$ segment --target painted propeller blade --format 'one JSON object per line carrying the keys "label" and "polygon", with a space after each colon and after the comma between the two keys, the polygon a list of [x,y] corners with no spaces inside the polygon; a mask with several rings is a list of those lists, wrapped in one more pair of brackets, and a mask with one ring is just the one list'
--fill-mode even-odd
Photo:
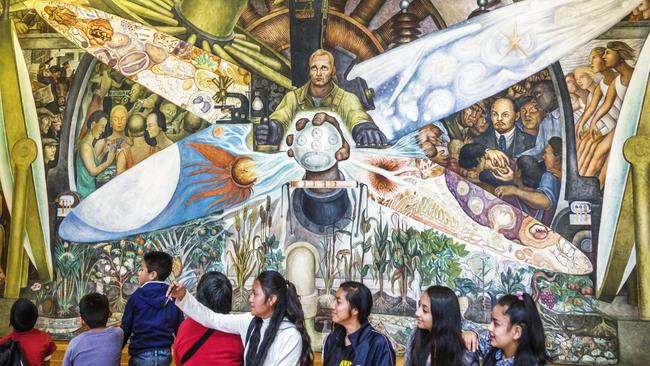
{"label": "painted propeller blade", "polygon": [[379,107],[370,113],[375,122],[390,140],[395,140],[411,132],[469,106],[501,91],[546,67],[603,33],[632,11],[641,1],[599,0],[525,0],[490,12],[443,30],[425,36],[356,65],[350,72],[349,78],[362,77],[375,92],[375,104]]}
{"label": "painted propeller blade", "polygon": [[180,107],[187,110],[208,121],[231,118],[227,111],[215,107],[226,103],[226,92],[243,93],[247,92],[251,77],[249,72],[188,43],[146,26],[93,8],[58,2],[39,2],[34,5],[40,16],[56,30],[72,42],[126,77],[138,83]]}
{"label": "painted propeller blade", "polygon": [[302,174],[297,164],[291,159],[277,157],[286,157],[286,153],[270,154],[253,152],[246,142],[251,132],[251,125],[225,124],[212,126],[194,134],[153,155],[116,177],[84,199],[62,222],[59,228],[59,234],[62,239],[74,242],[94,242],[118,239],[131,235],[165,228],[214,213],[222,212],[226,214],[257,197],[264,197],[268,194],[279,194],[281,185],[285,182],[301,178]]}
{"label": "painted propeller blade", "polygon": [[368,186],[370,199],[376,203],[401,214],[413,221],[445,234],[459,241],[490,252],[503,258],[536,268],[577,275],[589,274],[593,271],[592,264],[585,254],[563,237],[529,215],[472,183],[450,170],[438,166],[425,159],[419,159],[376,156],[368,149],[365,157],[354,157],[355,169],[348,169],[345,174]]}
{"label": "painted propeller blade", "polygon": [[650,136],[650,126],[641,123],[641,116],[648,114],[648,78],[650,71],[650,40],[646,40],[635,65],[635,69],[627,89],[618,120],[610,152],[603,197],[602,215],[599,232],[597,266],[599,270],[596,279],[596,293],[599,298],[610,299],[617,295],[636,264],[636,252],[634,248],[635,239],[633,230],[634,224],[632,192],[632,184],[629,164],[623,156],[623,145],[628,138],[636,134]]}
{"label": "painted propeller blade", "polygon": [[0,184],[9,209],[11,210],[14,204],[14,182],[16,170],[12,159],[13,148],[18,141],[28,137],[36,143],[37,156],[29,168],[27,194],[25,205],[25,227],[24,248],[37,269],[41,280],[48,281],[53,277],[53,270],[50,249],[50,239],[48,205],[43,156],[38,118],[33,98],[28,70],[19,45],[15,30],[10,20],[1,20],[0,25],[0,82],[0,91],[2,102],[0,106],[0,173]]}

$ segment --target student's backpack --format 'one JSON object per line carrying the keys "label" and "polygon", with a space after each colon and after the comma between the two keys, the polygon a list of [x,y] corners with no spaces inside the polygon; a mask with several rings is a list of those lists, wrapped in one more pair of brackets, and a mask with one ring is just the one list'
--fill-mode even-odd
{"label": "student's backpack", "polygon": [[19,343],[13,340],[9,339],[4,343],[0,345],[0,366],[26,366],[27,364],[23,357],[22,351],[19,345]]}

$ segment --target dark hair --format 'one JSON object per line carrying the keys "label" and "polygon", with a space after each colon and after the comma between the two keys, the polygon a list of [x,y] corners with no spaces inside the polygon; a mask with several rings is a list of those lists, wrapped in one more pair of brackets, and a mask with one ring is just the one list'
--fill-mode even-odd
{"label": "dark hair", "polygon": [[479,160],[485,155],[486,151],[485,147],[481,144],[477,143],[470,143],[464,145],[460,150],[458,162],[461,167],[465,169],[473,169],[479,165]]}
{"label": "dark hair", "polygon": [[263,271],[256,279],[263,291],[266,299],[273,295],[277,296],[277,301],[274,307],[269,326],[266,329],[262,343],[260,345],[261,329],[263,319],[257,316],[253,319],[254,327],[252,334],[249,340],[248,350],[245,359],[247,365],[259,365],[263,364],[269,350],[274,341],[280,326],[285,317],[295,326],[302,338],[302,348],[299,366],[307,366],[312,364],[313,360],[313,355],[310,343],[310,338],[306,330],[304,322],[304,314],[294,285],[288,281],[277,271]]}
{"label": "dark hair", "polygon": [[172,270],[172,257],[168,254],[164,252],[158,251],[153,251],[145,254],[143,259],[146,264],[149,273],[156,271],[158,281],[165,281],[170,274]]}
{"label": "dark hair", "polygon": [[430,300],[430,310],[432,318],[432,330],[417,329],[414,335],[411,353],[412,357],[409,366],[425,366],[431,355],[431,366],[460,366],[466,349],[462,338],[461,317],[459,302],[454,292],[446,286],[431,286],[425,290]]}
{"label": "dark hair", "polygon": [[[154,109],[147,115],[147,119],[152,113],[156,116],[156,121],[158,126],[162,131],[166,132],[167,130],[167,126],[165,117],[162,112],[161,113],[158,109]],[[151,146],[156,146],[157,144],[156,140],[149,135],[148,130],[145,129],[144,137],[147,144]]]}
{"label": "dark hair", "polygon": [[520,98],[516,101],[518,110],[520,110],[522,106],[528,103],[533,102],[533,100],[532,96],[525,96]]}
{"label": "dark hair", "polygon": [[[91,128],[93,123],[97,123],[99,121],[104,118],[108,121],[109,117],[107,113],[103,112],[102,109],[94,112],[88,117],[84,126],[83,126],[77,141],[78,144],[87,134],[91,132]],[[106,131],[105,129],[98,138],[99,139],[107,137]],[[106,124],[109,125],[109,123]]]}
{"label": "dark hair", "polygon": [[510,326],[519,325],[522,330],[521,336],[518,341],[514,366],[525,366],[534,365],[543,366],[547,364],[551,359],[546,350],[544,330],[535,302],[529,294],[525,293],[521,295],[506,295],[498,300],[498,305],[505,307],[505,314],[510,320]]}
{"label": "dark hair", "polygon": [[350,304],[350,309],[357,309],[358,313],[357,320],[358,318],[359,323],[363,324],[367,322],[372,309],[373,303],[372,295],[369,289],[362,283],[354,281],[348,281],[340,284],[339,287],[346,292],[345,298]]}
{"label": "dark hair", "polygon": [[551,137],[548,141],[548,145],[550,145],[552,149],[555,156],[561,160],[562,158],[562,139],[557,136],[553,136],[555,137]]}
{"label": "dark hair", "polygon": [[[370,290],[362,283],[354,281],[347,281],[340,284],[339,288],[346,292],[345,298],[349,305],[349,313],[353,308],[358,310],[357,319],[361,325],[363,325],[368,322],[368,318],[371,312],[373,303],[372,294]],[[347,334],[346,328],[342,325],[335,323],[332,331],[329,337],[333,337],[333,339],[344,339]],[[339,349],[335,349],[324,354],[324,360],[323,364],[327,365],[331,364],[334,360],[340,359],[342,355]]]}
{"label": "dark hair", "polygon": [[209,308],[214,312],[226,314],[231,312],[232,306],[232,286],[229,280],[223,273],[216,271],[211,271],[204,274],[199,281],[197,286],[196,297],[199,302]]}
{"label": "dark hair", "polygon": [[10,312],[10,323],[14,330],[20,332],[28,331],[33,329],[38,317],[38,310],[35,304],[26,299],[21,298],[16,300],[12,306]]}
{"label": "dark hair", "polygon": [[517,159],[516,163],[517,167],[521,174],[521,181],[524,186],[535,189],[538,188],[541,178],[545,171],[543,166],[534,156],[526,155],[522,155]]}
{"label": "dark hair", "polygon": [[79,303],[79,310],[82,320],[91,328],[105,327],[109,317],[110,311],[108,299],[106,295],[98,293],[91,293],[84,296]]}

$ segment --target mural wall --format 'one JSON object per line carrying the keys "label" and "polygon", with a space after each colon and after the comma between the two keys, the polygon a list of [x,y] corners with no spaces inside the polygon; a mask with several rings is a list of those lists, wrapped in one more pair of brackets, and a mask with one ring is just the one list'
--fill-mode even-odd
{"label": "mural wall", "polygon": [[[54,281],[43,284],[34,269],[21,295],[35,301],[41,314],[40,326],[63,340],[74,335],[79,325],[78,302],[85,293],[96,291],[108,295],[116,323],[129,295],[136,290],[138,265],[147,251],[162,250],[174,256],[173,279],[193,289],[203,273],[213,270],[224,271],[234,281],[234,310],[246,311],[253,278],[264,269],[287,271],[294,249],[308,247],[316,262],[312,280],[315,285],[313,321],[317,332],[329,332],[332,295],[340,281],[355,279],[370,287],[374,295],[373,322],[403,353],[421,291],[434,283],[455,289],[465,318],[486,327],[498,297],[519,291],[528,291],[539,304],[547,336],[547,345],[558,362],[613,365],[618,357],[616,322],[599,311],[602,303],[594,298],[595,280],[602,269],[597,259],[610,251],[612,239],[598,239],[599,229],[617,222],[601,221],[602,194],[612,167],[622,164],[612,153],[617,130],[628,130],[637,121],[619,118],[630,95],[642,96],[645,88],[629,90],[648,32],[613,38],[611,30],[553,64],[452,114],[375,146],[358,140],[350,115],[334,108],[294,114],[280,132],[281,144],[258,139],[254,127],[277,119],[291,86],[290,47],[302,47],[289,39],[288,23],[291,16],[282,2],[246,1],[232,43],[219,44],[181,27],[169,1],[161,0],[148,12],[132,13],[131,20],[145,19],[159,28],[144,39],[124,21],[119,27],[99,22],[81,25],[69,7],[62,6],[40,9],[63,30],[88,28],[81,40],[100,62],[77,47],[24,50],[39,120],[50,208]],[[326,32],[315,34],[335,56],[339,85],[352,92],[364,91],[343,77],[352,56],[364,61],[447,26],[432,2],[417,0],[401,11],[397,1],[375,2],[331,1]],[[23,45],[55,32],[32,11],[13,12]],[[648,10],[642,6],[614,28],[623,29],[633,21],[637,29],[647,29]],[[401,100],[399,114],[418,113],[418,103]],[[310,160],[308,146],[326,141],[332,146],[314,149],[324,153]],[[186,100],[166,100],[157,85],[163,85]],[[399,17],[409,17],[414,33],[393,24]],[[365,116],[373,107],[367,97],[355,108]],[[596,190],[583,189],[584,177],[596,177]],[[161,36],[161,31],[181,37],[186,43]],[[191,48],[192,43],[211,53],[210,57]],[[366,117],[377,120],[378,109]],[[444,69],[444,60],[433,66]]]}

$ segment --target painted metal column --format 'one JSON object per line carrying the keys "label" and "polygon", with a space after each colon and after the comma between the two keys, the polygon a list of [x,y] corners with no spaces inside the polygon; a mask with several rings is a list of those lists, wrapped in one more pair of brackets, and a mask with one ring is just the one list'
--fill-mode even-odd
{"label": "painted metal column", "polygon": [[634,228],[637,263],[638,305],[640,318],[644,320],[650,320],[650,137],[642,136],[635,136],[628,139],[624,146],[624,155],[626,159],[631,165],[633,192],[634,214]]}
{"label": "painted metal column", "polygon": [[291,71],[292,86],[299,87],[306,83],[310,80],[309,75],[309,58],[312,53],[323,46],[325,40],[327,13],[327,0],[293,0],[289,1],[290,31]]}
{"label": "painted metal column", "polygon": [[35,159],[37,155],[37,147],[35,142],[27,137],[18,141],[12,149],[12,155],[15,166],[14,194],[13,205],[12,209],[9,246],[8,251],[6,281],[4,295],[5,298],[18,298],[23,280],[23,266],[28,267],[28,263],[24,264],[26,255],[23,246],[23,239],[25,227],[26,201],[29,169],[31,164]]}

